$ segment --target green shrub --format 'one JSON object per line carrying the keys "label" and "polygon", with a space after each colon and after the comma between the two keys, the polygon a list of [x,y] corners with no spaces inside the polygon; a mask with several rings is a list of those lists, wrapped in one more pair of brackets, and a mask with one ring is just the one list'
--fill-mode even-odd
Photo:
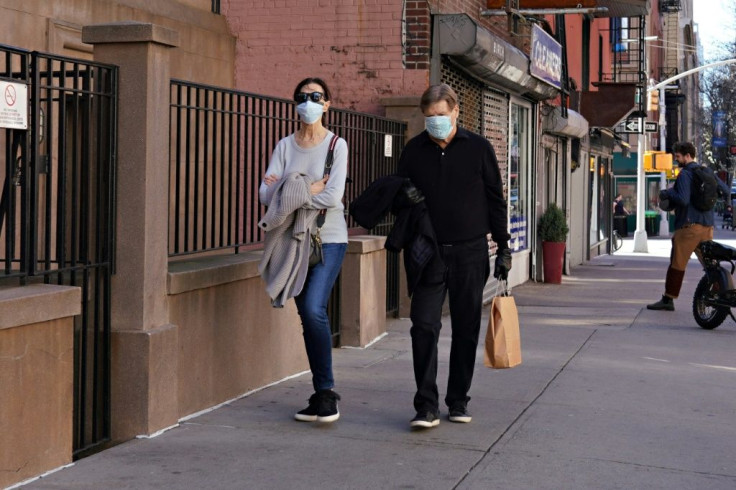
{"label": "green shrub", "polygon": [[567,234],[569,230],[564,212],[553,202],[540,217],[538,231],[540,237],[542,241],[555,242],[565,242]]}

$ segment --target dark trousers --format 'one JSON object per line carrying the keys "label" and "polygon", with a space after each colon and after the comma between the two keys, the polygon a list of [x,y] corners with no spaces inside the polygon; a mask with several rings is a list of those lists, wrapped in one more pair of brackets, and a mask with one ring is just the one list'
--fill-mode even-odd
{"label": "dark trousers", "polygon": [[412,323],[411,332],[414,370],[417,391],[413,401],[416,412],[430,410],[437,412],[439,408],[439,396],[436,382],[438,359],[438,342],[441,325],[442,308],[445,296],[449,294],[449,301],[452,335],[448,384],[445,402],[449,407],[456,402],[467,402],[473,374],[481,321],[483,289],[490,273],[490,268],[487,239],[483,237],[458,244],[440,246],[440,254],[427,265],[412,296],[410,315]]}

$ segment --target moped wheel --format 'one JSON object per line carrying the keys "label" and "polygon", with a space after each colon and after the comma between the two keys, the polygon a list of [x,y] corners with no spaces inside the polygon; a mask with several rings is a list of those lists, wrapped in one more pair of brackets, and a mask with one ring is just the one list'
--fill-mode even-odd
{"label": "moped wheel", "polygon": [[706,275],[701,278],[696,288],[693,299],[693,313],[696,323],[704,329],[714,329],[722,324],[729,312],[729,307],[713,306],[706,304],[706,298],[714,294],[719,292],[723,289],[721,284],[717,282],[711,282],[708,276]]}

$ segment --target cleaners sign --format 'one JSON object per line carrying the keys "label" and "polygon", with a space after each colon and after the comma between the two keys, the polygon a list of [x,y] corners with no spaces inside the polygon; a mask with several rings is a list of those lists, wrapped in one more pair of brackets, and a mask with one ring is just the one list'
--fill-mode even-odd
{"label": "cleaners sign", "polygon": [[532,43],[530,71],[531,75],[559,89],[561,88],[562,70],[562,47],[556,40],[535,24],[532,30]]}
{"label": "cleaners sign", "polygon": [[27,97],[27,87],[25,84],[0,81],[0,128],[23,129],[28,129]]}

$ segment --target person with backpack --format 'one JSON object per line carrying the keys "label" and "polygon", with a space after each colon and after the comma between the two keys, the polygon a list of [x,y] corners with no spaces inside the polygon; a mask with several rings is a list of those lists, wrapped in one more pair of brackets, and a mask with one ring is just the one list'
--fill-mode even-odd
{"label": "person with backpack", "polygon": [[724,182],[717,178],[711,169],[695,161],[696,150],[691,142],[678,142],[673,145],[674,157],[681,170],[672,188],[660,190],[659,196],[660,202],[668,202],[666,208],[675,211],[675,229],[672,239],[672,250],[670,256],[670,263],[666,274],[664,294],[660,300],[652,304],[647,305],[647,309],[654,310],[674,311],[674,299],[678,297],[690,256],[694,251],[702,263],[699,245],[701,241],[712,240],[715,220],[713,209],[719,195],[728,196],[730,191]]}

